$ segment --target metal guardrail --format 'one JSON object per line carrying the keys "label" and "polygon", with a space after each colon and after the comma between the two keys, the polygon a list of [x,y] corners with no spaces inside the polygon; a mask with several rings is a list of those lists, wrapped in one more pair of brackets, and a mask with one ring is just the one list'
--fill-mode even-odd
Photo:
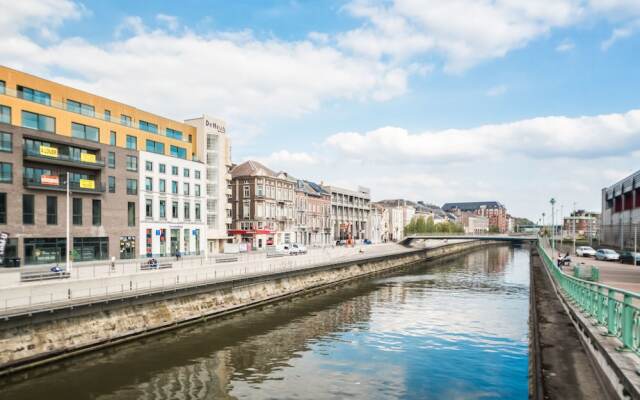
{"label": "metal guardrail", "polygon": [[594,323],[605,329],[608,336],[617,337],[623,343],[619,350],[628,350],[640,355],[640,298],[639,294],[578,278],[564,273],[556,264],[550,256],[540,240],[538,240],[537,247],[544,263],[568,299],[587,317],[592,319]]}

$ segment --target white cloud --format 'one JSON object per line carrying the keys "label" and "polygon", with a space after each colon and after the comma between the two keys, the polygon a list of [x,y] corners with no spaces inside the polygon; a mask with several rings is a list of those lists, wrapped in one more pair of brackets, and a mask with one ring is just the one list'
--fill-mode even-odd
{"label": "white cloud", "polygon": [[565,39],[556,46],[555,50],[562,53],[564,52],[568,52],[574,49],[575,45],[571,40]]}
{"label": "white cloud", "polygon": [[179,22],[178,18],[175,16],[168,15],[164,14],[158,14],[157,16],[156,14],[156,19],[160,22],[166,25],[169,30],[173,31],[177,31],[180,25]]}
{"label": "white cloud", "polygon": [[263,163],[268,166],[268,165],[277,164],[278,166],[289,165],[289,166],[297,164],[314,164],[317,162],[316,158],[309,154],[305,152],[290,152],[287,150],[282,150],[271,153],[268,157],[258,159]]}
{"label": "white cloud", "polygon": [[486,93],[487,96],[492,97],[500,96],[506,93],[508,89],[506,85],[498,85],[488,89]]}
{"label": "white cloud", "polygon": [[603,41],[601,45],[602,50],[606,51],[614,44],[618,41],[629,37],[636,33],[640,27],[640,19],[638,19],[629,23],[622,27],[614,29],[610,36],[607,40]]}
{"label": "white cloud", "polygon": [[[5,24],[19,27],[0,36],[0,63],[97,93],[178,119],[203,111],[232,121],[235,127],[254,124],[258,120],[275,117],[296,117],[317,109],[325,102],[337,99],[361,101],[384,101],[405,93],[410,71],[402,67],[351,55],[322,43],[321,36],[315,35],[315,42],[306,40],[291,42],[281,41],[276,38],[258,39],[250,31],[195,33],[187,29],[175,33],[179,23],[173,17],[159,15],[157,19],[170,27],[152,29],[138,16],[128,16],[115,31],[116,38],[109,43],[95,44],[80,38],[68,38],[47,44],[40,44],[22,33],[38,20],[49,21],[51,27],[59,25],[64,19],[80,17],[80,7],[69,1],[51,2],[45,0],[30,13],[16,6],[17,25],[12,17]],[[53,71],[65,71],[63,76],[56,75]]]}
{"label": "white cloud", "polygon": [[519,154],[534,158],[570,157],[579,158],[594,158],[627,154],[640,148],[640,110],[633,110],[626,113],[574,118],[557,116],[537,118],[501,124],[487,125],[469,129],[450,129],[442,131],[411,134],[407,130],[396,127],[385,127],[364,133],[350,132],[338,133],[328,137],[325,144],[347,156],[358,159],[389,163],[418,162],[428,163],[433,162],[463,161],[469,158],[484,157],[489,154],[494,158],[514,154]]}
{"label": "white cloud", "polygon": [[379,58],[385,55],[401,59],[433,51],[443,54],[445,58],[445,69],[452,72],[460,72],[486,59],[501,57],[513,50],[523,47],[531,41],[548,33],[551,29],[571,25],[581,18],[583,11],[580,0],[541,0],[534,2],[524,2],[508,0],[494,1],[458,0],[443,1],[435,0],[396,0],[386,5],[373,4],[367,1],[355,0],[345,7],[354,16],[366,19],[367,25],[339,35],[339,43],[344,47],[371,57]]}

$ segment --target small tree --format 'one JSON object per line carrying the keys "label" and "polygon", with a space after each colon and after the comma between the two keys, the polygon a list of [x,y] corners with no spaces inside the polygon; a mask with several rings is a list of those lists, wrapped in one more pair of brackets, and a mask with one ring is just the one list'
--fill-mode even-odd
{"label": "small tree", "polygon": [[499,233],[499,228],[497,226],[493,225],[489,227],[489,233]]}
{"label": "small tree", "polygon": [[415,227],[416,233],[427,233],[427,226],[426,222],[422,216],[421,216],[415,219]]}
{"label": "small tree", "polygon": [[436,232],[436,227],[434,222],[433,217],[429,216],[427,219],[425,229],[425,233],[431,233]]}

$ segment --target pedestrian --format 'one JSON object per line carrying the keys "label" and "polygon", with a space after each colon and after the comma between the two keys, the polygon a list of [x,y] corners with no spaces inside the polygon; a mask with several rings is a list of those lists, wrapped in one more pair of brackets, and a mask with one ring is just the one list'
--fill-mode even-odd
{"label": "pedestrian", "polygon": [[115,258],[116,260],[115,256],[112,256],[111,259],[111,270],[114,271],[115,271]]}

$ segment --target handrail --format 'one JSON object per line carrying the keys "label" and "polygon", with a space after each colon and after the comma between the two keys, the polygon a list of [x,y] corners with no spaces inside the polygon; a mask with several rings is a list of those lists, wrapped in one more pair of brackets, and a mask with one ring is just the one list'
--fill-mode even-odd
{"label": "handrail", "polygon": [[565,296],[588,318],[592,319],[595,324],[606,330],[606,334],[620,339],[622,343],[621,350],[628,350],[640,355],[640,301],[640,294],[626,290],[616,288],[606,285],[581,279],[567,274],[558,267],[543,245],[541,237],[536,244],[544,264],[552,274]]}

